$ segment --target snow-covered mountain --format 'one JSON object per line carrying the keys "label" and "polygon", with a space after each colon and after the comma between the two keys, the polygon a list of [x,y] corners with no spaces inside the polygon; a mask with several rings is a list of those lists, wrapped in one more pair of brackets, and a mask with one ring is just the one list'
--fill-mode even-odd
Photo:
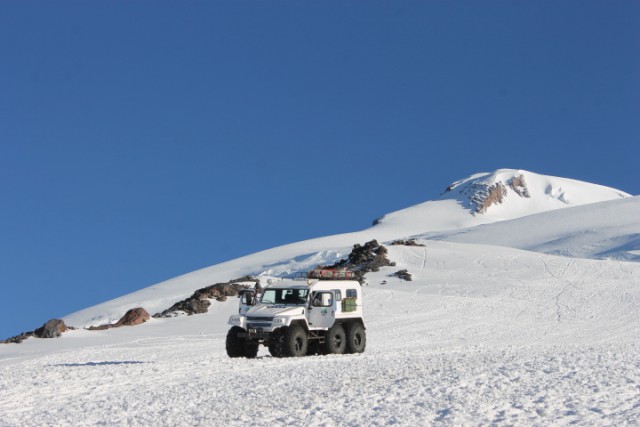
{"label": "snow-covered mountain", "polygon": [[[640,265],[639,261],[640,199],[611,188],[523,171],[502,169],[493,173],[477,174],[452,184],[437,199],[388,214],[366,230],[285,245],[187,274],[64,317],[66,323],[80,328],[53,340],[29,339],[19,345],[0,345],[0,425],[83,425],[87,424],[174,425],[487,425],[566,425],[570,424],[631,425],[640,424]],[[208,313],[167,319],[154,318],[140,326],[90,332],[82,327],[116,322],[128,309],[141,306],[154,314],[205,286],[250,274],[281,281],[320,264],[330,264],[346,256],[354,245],[374,239],[387,244],[389,259],[397,264],[368,274],[364,291],[368,341],[367,351],[359,356],[322,356],[297,359],[273,359],[261,348],[258,360],[228,359],[224,350],[227,317],[238,310],[236,299],[213,303]],[[415,238],[422,246],[389,245],[393,240]],[[410,283],[391,274],[407,268],[414,278]]]}
{"label": "snow-covered mountain", "polygon": [[[319,264],[329,264],[347,255],[353,245],[374,239],[384,242],[420,235],[428,238],[428,232],[449,231],[451,236],[460,230],[490,223],[501,223],[507,220],[549,211],[606,201],[617,201],[631,196],[619,190],[574,180],[541,175],[521,170],[502,169],[492,173],[477,174],[450,185],[445,193],[435,200],[391,213],[376,221],[371,228],[357,232],[325,237],[282,246],[203,269],[157,284],[145,289],[70,315],[63,319],[73,326],[86,327],[115,322],[128,310],[135,307],[143,306],[151,313],[160,312],[204,286],[250,274],[267,276],[284,277],[307,271]],[[576,233],[581,233],[584,229],[601,228],[603,223],[591,224],[588,208],[586,217],[576,221],[569,219],[563,223]],[[631,203],[630,211],[624,216],[610,221],[623,221],[625,225],[631,224],[626,233],[640,232],[633,216],[638,206]],[[547,235],[546,230],[554,225],[540,222],[537,227],[528,227],[529,233],[535,235]],[[494,188],[500,188],[503,195],[499,200],[491,195]],[[477,239],[472,242],[492,244],[491,240],[482,241]],[[497,230],[493,234],[504,235],[508,233]],[[437,235],[437,239],[447,239],[442,235]],[[519,247],[512,243],[505,246]]]}
{"label": "snow-covered mountain", "polygon": [[452,230],[508,220],[554,210],[629,197],[630,195],[622,191],[598,185],[570,179],[541,175],[523,170],[501,169],[491,173],[479,173],[449,185],[443,194],[435,200],[416,205],[384,216],[374,222],[381,228],[390,228],[401,234],[411,235],[434,231]]}

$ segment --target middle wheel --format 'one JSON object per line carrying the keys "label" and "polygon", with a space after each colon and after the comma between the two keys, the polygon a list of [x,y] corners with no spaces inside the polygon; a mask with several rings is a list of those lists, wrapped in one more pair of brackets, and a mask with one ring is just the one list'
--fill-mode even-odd
{"label": "middle wheel", "polygon": [[346,349],[346,336],[344,328],[341,324],[335,323],[327,332],[325,338],[325,342],[322,349],[323,354],[344,354]]}

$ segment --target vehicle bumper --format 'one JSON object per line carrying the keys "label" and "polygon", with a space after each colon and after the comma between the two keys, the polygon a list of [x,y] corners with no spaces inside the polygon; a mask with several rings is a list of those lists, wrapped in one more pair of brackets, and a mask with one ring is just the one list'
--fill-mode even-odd
{"label": "vehicle bumper", "polygon": [[242,332],[238,333],[238,338],[244,338],[252,340],[258,340],[260,341],[268,339],[271,333],[270,331],[266,331],[261,328],[247,328],[246,332]]}

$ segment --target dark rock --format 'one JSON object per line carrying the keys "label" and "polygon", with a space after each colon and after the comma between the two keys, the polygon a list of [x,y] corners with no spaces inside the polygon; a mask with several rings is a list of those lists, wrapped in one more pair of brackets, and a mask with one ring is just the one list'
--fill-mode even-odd
{"label": "dark rock", "polygon": [[0,341],[1,344],[8,344],[13,343],[18,344],[30,337],[34,335],[33,331],[29,331],[31,332],[24,332],[18,335],[12,337],[5,340]]}
{"label": "dark rock", "polygon": [[64,332],[70,330],[74,330],[77,328],[65,325],[64,321],[57,319],[51,319],[39,328],[33,331],[25,332],[5,340],[0,340],[0,344],[5,344],[14,343],[18,344],[30,337],[45,338],[57,338]]}
{"label": "dark rock", "polygon": [[154,314],[154,318],[162,318],[173,317],[184,311],[187,315],[206,313],[211,303],[209,300],[214,299],[218,301],[225,301],[228,296],[237,296],[242,289],[250,288],[238,282],[249,282],[260,283],[257,278],[250,276],[245,276],[228,282],[218,283],[196,290],[191,297],[176,303],[169,308],[159,313]]}
{"label": "dark rock", "polygon": [[412,281],[412,276],[410,272],[408,270],[404,269],[402,270],[400,270],[390,275],[390,277],[397,277],[407,281]]}
{"label": "dark rock", "polygon": [[109,324],[96,326],[92,326],[86,329],[93,331],[105,330],[118,327],[125,326],[133,326],[141,324],[145,322],[151,318],[149,314],[143,307],[139,307],[128,310],[115,324]]}
{"label": "dark rock", "polygon": [[474,212],[477,213],[484,214],[490,206],[497,204],[501,204],[507,194],[506,188],[502,183],[498,182],[490,186],[485,185],[483,189],[475,192],[471,199],[471,200],[475,207]]}
{"label": "dark rock", "polygon": [[67,328],[63,320],[59,319],[51,319],[42,326],[34,331],[33,335],[39,338],[56,338],[60,336],[64,332],[68,329]]}
{"label": "dark rock", "polygon": [[376,219],[372,222],[372,226],[375,226],[382,223],[385,217],[386,216],[382,216]]}
{"label": "dark rock", "polygon": [[141,324],[145,322],[150,319],[149,313],[142,307],[132,309],[128,310],[125,314],[113,327],[128,326],[133,326]]}
{"label": "dark rock", "polygon": [[523,175],[521,174],[515,177],[514,177],[509,181],[508,185],[513,189],[515,193],[524,198],[530,198],[530,194]]}
{"label": "dark rock", "polygon": [[412,246],[416,246],[423,247],[426,245],[418,243],[415,239],[410,239],[408,240],[397,240],[392,242],[391,245],[396,246],[394,245]]}
{"label": "dark rock", "polygon": [[[468,207],[474,215],[486,213],[491,206],[501,204],[508,195],[507,189],[510,188],[520,197],[525,198],[530,198],[529,190],[525,181],[524,175],[520,174],[505,181],[499,181],[492,184],[485,182],[473,182],[463,186],[458,190],[460,194],[467,197],[469,201]],[[449,187],[446,191],[451,191],[459,186],[460,182],[456,182]]]}
{"label": "dark rock", "polygon": [[92,326],[91,326],[85,329],[92,331],[106,330],[111,328],[115,325],[108,324],[104,324],[106,325]]}

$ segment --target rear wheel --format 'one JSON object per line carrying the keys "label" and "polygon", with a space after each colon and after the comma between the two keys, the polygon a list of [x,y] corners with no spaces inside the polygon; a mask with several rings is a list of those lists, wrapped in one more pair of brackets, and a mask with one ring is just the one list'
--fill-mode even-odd
{"label": "rear wheel", "polygon": [[346,333],[346,353],[360,353],[364,352],[366,345],[366,333],[363,325],[359,322],[352,322],[347,326]]}
{"label": "rear wheel", "polygon": [[325,342],[322,349],[322,354],[341,354],[345,353],[346,347],[346,336],[344,328],[341,324],[335,323],[327,332],[325,338]]}

